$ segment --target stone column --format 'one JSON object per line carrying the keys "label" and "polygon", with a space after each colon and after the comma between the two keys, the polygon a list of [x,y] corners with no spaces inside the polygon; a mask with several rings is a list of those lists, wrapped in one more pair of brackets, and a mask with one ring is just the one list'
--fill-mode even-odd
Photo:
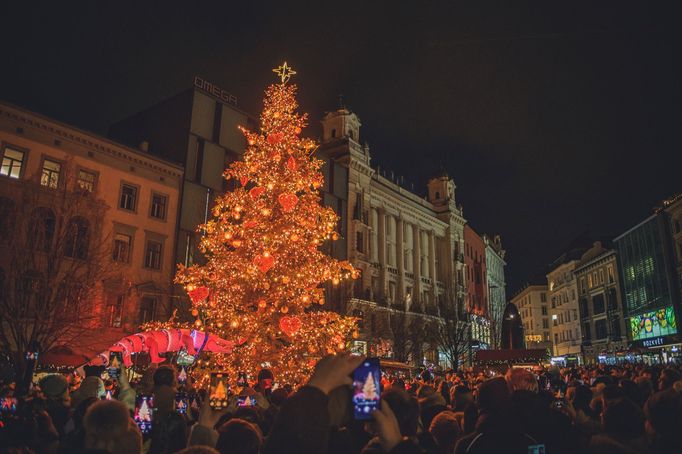
{"label": "stone column", "polygon": [[420,230],[419,225],[415,224],[412,226],[413,230],[413,260],[414,282],[413,296],[412,298],[413,304],[421,302],[421,245]]}
{"label": "stone column", "polygon": [[386,220],[385,211],[382,209],[378,209],[378,254],[379,262],[381,266],[379,271],[380,291],[382,297],[387,298],[388,296],[387,268],[387,253],[386,248],[387,244],[386,231]]}
{"label": "stone column", "polygon": [[404,223],[401,215],[399,215],[396,221],[396,267],[398,272],[397,295],[397,299],[402,307],[404,306],[405,294],[404,267],[404,236],[403,227]]}
{"label": "stone column", "polygon": [[430,271],[430,276],[432,281],[431,294],[431,300],[432,306],[437,307],[437,286],[436,282],[437,278],[436,271],[436,263],[435,234],[434,230],[430,230],[428,234],[428,260]]}

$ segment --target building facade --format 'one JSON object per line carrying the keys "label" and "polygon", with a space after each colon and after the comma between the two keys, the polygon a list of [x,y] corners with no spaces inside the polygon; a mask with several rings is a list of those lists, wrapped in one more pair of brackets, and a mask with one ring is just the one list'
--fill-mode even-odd
{"label": "building facade", "polygon": [[671,247],[674,249],[675,267],[677,272],[679,293],[682,296],[682,194],[679,194],[663,202],[663,206],[666,214],[669,220],[670,231],[672,236],[672,243]]}
{"label": "building facade", "polygon": [[574,273],[578,284],[580,321],[581,325],[583,355],[585,362],[590,363],[602,362],[615,363],[615,353],[627,350],[628,346],[617,264],[617,255],[615,250],[606,248],[598,240],[589,250],[585,252],[576,266]]}
{"label": "building facade", "polygon": [[152,107],[112,125],[108,134],[114,139],[134,147],[143,147],[153,154],[169,161],[181,164],[185,169],[181,198],[180,213],[175,254],[176,263],[188,265],[201,258],[197,246],[199,237],[196,231],[197,226],[205,222],[216,195],[229,188],[222,174],[229,164],[240,157],[246,147],[245,139],[238,126],[254,129],[258,126],[250,116],[238,108],[236,97],[199,77],[195,77],[193,87]]}
{"label": "building facade", "polygon": [[643,354],[648,362],[667,362],[674,358],[679,358],[681,342],[678,324],[680,316],[680,291],[679,276],[676,269],[676,255],[673,246],[670,219],[666,211],[660,210],[615,239],[619,261],[620,275],[628,325],[628,336],[633,346],[643,350]]}
{"label": "building facade", "polygon": [[[3,231],[7,235],[19,234],[10,230],[19,220],[7,220],[19,213],[17,196],[29,185],[37,185],[41,212],[51,241],[59,241],[51,237],[61,221],[57,206],[57,194],[88,193],[102,205],[102,219],[95,219],[95,211],[80,213],[76,230],[86,246],[101,243],[105,254],[98,258],[107,270],[106,280],[99,283],[94,316],[92,339],[80,346],[102,350],[123,336],[135,331],[141,323],[154,319],[169,319],[175,305],[172,296],[172,281],[175,269],[174,253],[178,206],[183,174],[181,167],[140,151],[17,107],[2,103],[0,107],[0,195]],[[86,251],[79,258],[72,253],[67,257],[71,264],[86,258]],[[96,223],[102,227],[96,232],[89,228]],[[2,267],[13,266],[3,262]]]}
{"label": "building facade", "polygon": [[570,254],[564,254],[552,267],[551,271],[547,274],[548,288],[548,296],[550,303],[551,330],[553,346],[553,357],[563,357],[563,362],[567,364],[581,360],[581,342],[582,337],[578,310],[577,285],[573,272],[578,261]]}
{"label": "building facade", "polygon": [[527,285],[510,300],[510,301],[517,309],[523,323],[525,341],[527,348],[531,349],[538,348],[545,348],[552,351],[551,330],[551,320],[549,308],[548,293],[548,286],[544,283],[534,283]]}
{"label": "building facade", "polygon": [[[334,295],[330,299],[337,310],[354,315],[361,320],[360,338],[355,342],[358,350],[417,365],[428,363],[445,365],[432,336],[442,322],[444,316],[457,317],[465,324],[467,319],[465,308],[466,301],[464,220],[461,207],[455,203],[455,183],[444,174],[428,181],[428,196],[424,199],[401,186],[396,178],[389,178],[371,166],[369,148],[360,142],[360,119],[343,106],[326,114],[322,120],[323,132],[322,142],[317,155],[325,161],[324,203],[334,208],[340,217],[339,231],[341,239],[331,244],[329,252],[335,257],[349,260],[362,272],[350,295]],[[485,249],[483,245],[479,255],[484,261]]]}
{"label": "building facade", "polygon": [[488,302],[488,293],[486,251],[486,244],[483,237],[478,234],[468,223],[464,228],[466,285],[467,293],[466,304],[467,310],[471,315],[472,346],[476,349],[489,349],[491,344],[490,308]]}
{"label": "building facade", "polygon": [[506,252],[502,247],[501,237],[497,234],[492,238],[487,235],[484,235],[486,266],[486,278],[488,293],[489,317],[491,328],[491,343],[493,348],[498,348],[500,344],[500,340],[501,326],[504,310],[507,304],[506,297],[506,288],[505,269],[506,263],[504,259]]}

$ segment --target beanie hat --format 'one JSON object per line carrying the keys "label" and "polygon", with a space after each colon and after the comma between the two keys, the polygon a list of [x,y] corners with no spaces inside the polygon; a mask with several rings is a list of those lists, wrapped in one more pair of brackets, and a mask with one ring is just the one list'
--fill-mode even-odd
{"label": "beanie hat", "polygon": [[270,369],[261,369],[258,374],[257,379],[257,381],[259,381],[267,379],[274,380],[274,376]]}
{"label": "beanie hat", "polygon": [[65,397],[68,389],[68,384],[66,378],[60,374],[50,374],[40,380],[39,385],[43,393],[47,398],[54,399]]}

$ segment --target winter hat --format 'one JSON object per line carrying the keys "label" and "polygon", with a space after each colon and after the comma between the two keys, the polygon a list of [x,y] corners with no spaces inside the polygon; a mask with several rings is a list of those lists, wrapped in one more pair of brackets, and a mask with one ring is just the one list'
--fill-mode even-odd
{"label": "winter hat", "polygon": [[68,388],[68,384],[66,378],[60,374],[50,374],[40,380],[39,385],[41,390],[46,397],[50,399],[56,399],[66,397]]}
{"label": "winter hat", "polygon": [[266,380],[264,379],[269,379],[274,381],[274,376],[270,369],[261,369],[258,374],[257,379],[257,381]]}

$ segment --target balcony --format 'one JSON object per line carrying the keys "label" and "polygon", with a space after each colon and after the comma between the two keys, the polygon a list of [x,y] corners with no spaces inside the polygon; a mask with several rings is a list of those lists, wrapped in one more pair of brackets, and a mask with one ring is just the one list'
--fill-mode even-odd
{"label": "balcony", "polygon": [[458,262],[463,264],[464,262],[464,254],[462,253],[458,253],[457,255],[456,253],[455,260]]}
{"label": "balcony", "polygon": [[432,284],[432,279],[429,278],[421,277],[421,282],[425,284]]}
{"label": "balcony", "polygon": [[381,264],[378,262],[372,262],[370,266],[373,268],[377,269],[381,269]]}
{"label": "balcony", "polygon": [[397,268],[389,266],[386,266],[387,271],[392,274],[397,276],[398,272]]}
{"label": "balcony", "polygon": [[414,273],[412,272],[405,272],[405,277],[409,278],[410,279],[414,280]]}

